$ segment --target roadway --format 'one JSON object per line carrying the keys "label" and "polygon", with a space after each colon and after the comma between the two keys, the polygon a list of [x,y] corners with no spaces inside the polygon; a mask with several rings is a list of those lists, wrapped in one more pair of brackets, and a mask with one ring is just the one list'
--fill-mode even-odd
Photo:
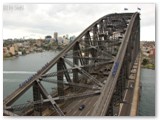
{"label": "roadway", "polygon": [[122,105],[122,107],[119,112],[119,116],[129,116],[130,115],[130,111],[133,97],[133,92],[134,90],[131,86],[131,85],[134,86],[134,82],[131,80],[129,81],[128,82],[128,87],[125,93],[124,100],[123,98],[123,103],[121,103]]}
{"label": "roadway", "polygon": [[124,94],[123,103],[120,103],[120,107],[118,115],[121,116],[130,116],[130,111],[132,106],[132,102],[134,93],[135,83],[136,77],[137,73],[136,75],[137,71],[137,65],[138,67],[137,61],[136,61],[133,66],[132,71],[131,69],[131,74],[130,74],[126,90]]}
{"label": "roadway", "polygon": [[[84,98],[79,98],[71,100],[66,101],[66,102],[63,108],[61,107],[62,110],[65,114],[65,116],[91,116],[94,108],[99,97],[99,93],[98,95],[95,95]],[[104,77],[100,78],[101,83],[102,83],[106,80],[106,76],[102,76]],[[79,108],[83,103],[85,106],[86,107],[82,110],[79,110]],[[103,73],[107,73],[104,70],[105,68],[100,68],[97,70],[95,71],[101,71],[103,69]],[[51,115],[58,115],[55,112]],[[92,90],[87,90],[87,92],[92,92]],[[80,90],[79,92],[81,93],[82,91]],[[84,88],[83,91],[86,91]],[[97,77],[96,79],[98,79]],[[92,84],[91,82],[90,84]]]}
{"label": "roadway", "polygon": [[[106,113],[109,106],[109,101],[111,100],[114,90],[114,89],[116,85],[118,76],[120,72],[121,67],[123,62],[124,56],[125,58],[125,54],[127,47],[128,43],[130,39],[129,39],[131,34],[134,23],[135,20],[138,15],[138,13],[137,13],[133,14],[133,15],[131,19],[131,22],[130,23],[126,30],[124,39],[121,45],[117,54],[117,56],[114,63],[114,68],[113,66],[111,71],[112,73],[115,72],[115,74],[114,75],[110,74],[108,78],[109,81],[107,85],[106,83],[102,90],[101,94],[94,110],[92,114],[92,115],[99,116],[104,116]],[[116,66],[116,61],[119,64],[117,65]],[[115,67],[116,69],[116,70],[114,69]],[[117,66],[119,67],[116,67]]]}
{"label": "roadway", "polygon": [[[67,113],[64,115],[69,116],[90,116],[94,107],[95,107],[96,102],[99,96],[99,95],[95,96],[94,96],[83,99],[75,100],[65,108],[62,110],[65,112]],[[81,105],[84,104],[85,106],[86,107],[82,110],[79,110],[80,105]]]}
{"label": "roadway", "polygon": [[[65,56],[66,53],[73,48],[74,45],[78,42],[80,42],[82,37],[85,36],[86,33],[98,23],[102,20],[113,15],[114,17],[114,14],[108,14],[110,15],[106,15],[96,21],[83,31],[70,45],[63,49],[63,51],[49,62],[48,64],[44,66],[46,68],[42,68],[38,74],[37,72],[37,76],[36,74],[35,78],[39,78],[41,76],[45,73],[52,68],[52,66],[56,64],[59,59],[64,56]],[[32,82],[29,82],[22,87],[24,88],[20,88],[19,90],[19,88],[16,90],[10,95],[6,98],[5,98],[3,102],[5,107],[5,105],[9,105],[11,104],[21,96],[25,91],[29,89],[29,88],[36,79],[31,79],[30,81]],[[134,13],[127,13],[123,14],[119,14],[119,15],[124,16],[130,16]]]}
{"label": "roadway", "polygon": [[[88,115],[88,116],[93,114],[93,111],[96,105],[96,103],[98,100],[99,99],[99,103],[97,107],[96,106],[96,110],[99,109],[99,104],[101,104],[101,108],[100,108],[102,112],[98,112],[102,115],[104,115],[100,113],[106,113],[108,102],[112,96],[113,90],[111,89],[114,89],[121,66],[119,66],[116,75],[116,77],[111,76],[111,74],[110,73],[109,82],[107,81],[109,84],[105,84],[105,85],[103,88],[103,92],[101,95],[101,96],[98,95],[90,97],[83,99],[75,100],[62,111],[66,111],[66,115],[69,116],[83,116]],[[82,37],[85,36],[86,32],[93,27],[107,16],[104,16],[95,22],[91,25],[79,35],[75,41],[74,41],[67,47],[57,56],[48,63],[39,71],[38,71],[36,75],[22,86],[12,93],[11,95],[4,99],[4,106],[6,105],[10,105],[16,100],[27,90],[32,86],[34,82],[53,67],[61,57],[65,56],[66,53],[70,50],[71,50],[74,45],[81,40]],[[123,51],[122,47],[120,50],[122,49],[121,54],[119,52],[118,57],[122,57],[121,58],[117,59],[122,63],[124,57],[125,49]],[[85,104],[85,108],[81,111],[80,112],[79,107],[81,104]],[[125,42],[123,46],[126,48],[128,41],[122,41]],[[105,105],[103,104],[104,102],[105,104]],[[107,92],[107,97],[106,95]],[[122,56],[120,55],[122,54]],[[98,98],[100,97],[100,99]]]}

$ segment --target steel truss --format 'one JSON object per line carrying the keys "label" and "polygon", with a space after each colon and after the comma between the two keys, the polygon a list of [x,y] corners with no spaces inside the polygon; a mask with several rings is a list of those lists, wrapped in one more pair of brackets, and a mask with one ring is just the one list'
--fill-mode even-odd
{"label": "steel truss", "polygon": [[[4,106],[4,115],[27,115],[29,110],[33,110],[34,111],[31,115],[39,116],[43,115],[43,112],[46,108],[46,106],[50,106],[56,115],[64,116],[63,107],[61,106],[65,106],[69,100],[81,99],[85,99],[88,97],[99,96],[99,98],[96,102],[96,107],[93,108],[92,115],[113,115],[113,109],[112,111],[114,105],[121,102],[123,97],[123,93],[125,89],[127,80],[131,69],[134,63],[136,57],[139,51],[140,41],[139,43],[140,36],[139,13],[116,13],[114,14],[106,15],[95,22],[91,25],[85,30],[68,46],[58,55],[45,65],[42,69],[38,70],[36,74],[32,76],[21,86],[9,96],[5,98],[3,102]],[[13,105],[13,103],[27,91],[31,86],[33,89],[33,100],[29,103],[24,104],[20,105]],[[42,82],[47,82],[52,83],[57,85],[56,91],[51,93],[47,91]],[[106,97],[107,99],[102,99],[102,97]],[[56,70],[52,71],[55,66]],[[129,19],[131,22],[127,23]],[[107,98],[108,94],[110,98]],[[22,111],[23,113],[19,112]]]}

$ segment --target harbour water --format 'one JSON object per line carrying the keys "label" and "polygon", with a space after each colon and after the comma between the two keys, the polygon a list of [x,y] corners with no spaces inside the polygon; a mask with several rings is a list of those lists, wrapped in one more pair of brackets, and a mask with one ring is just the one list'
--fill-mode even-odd
{"label": "harbour water", "polygon": [[[50,51],[45,51],[47,52],[39,53],[34,53],[23,56],[21,56],[17,58],[4,60],[3,63],[3,96],[4,98],[10,94],[17,88],[18,88],[20,83],[21,83],[28,78],[37,71],[59,53],[59,51],[54,51],[56,52]],[[141,81],[142,85],[141,98],[139,107],[139,111],[138,115],[141,116],[154,116],[155,114],[155,70],[145,69],[141,69]],[[29,100],[32,100],[32,89],[31,89],[25,93],[24,96],[19,99],[15,104],[23,103]],[[55,87],[55,85],[44,83],[48,88],[48,92],[52,90],[50,89]]]}
{"label": "harbour water", "polygon": [[[9,95],[15,90],[18,88],[20,83],[22,83],[44,66],[44,65],[56,56],[59,52],[60,51],[45,51],[47,52],[38,53],[34,53],[23,56],[20,56],[16,58],[12,59],[8,59],[3,61],[3,98],[4,98]],[[32,92],[32,88],[30,88],[20,99],[15,102],[15,104],[24,103],[33,99]],[[51,88],[55,88],[56,85],[54,84],[50,84],[45,82],[45,84],[43,81],[43,85],[47,87],[49,92],[50,92],[54,89]]]}
{"label": "harbour water", "polygon": [[141,82],[142,84],[141,95],[138,114],[140,116],[155,116],[155,91],[156,93],[155,89],[155,85],[156,81],[155,80],[155,70],[149,69],[141,69]]}

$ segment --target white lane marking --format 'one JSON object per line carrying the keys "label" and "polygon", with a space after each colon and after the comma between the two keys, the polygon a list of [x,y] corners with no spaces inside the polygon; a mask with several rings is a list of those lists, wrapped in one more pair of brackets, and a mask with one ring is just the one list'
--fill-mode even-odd
{"label": "white lane marking", "polygon": [[77,111],[76,111],[72,114],[75,115]]}
{"label": "white lane marking", "polygon": [[90,112],[90,110],[89,110],[85,116],[89,116],[88,115]]}
{"label": "white lane marking", "polygon": [[[126,90],[123,101],[125,101],[127,93],[128,93],[128,89],[126,89]],[[122,110],[122,107],[124,104],[122,102],[122,105],[120,109],[119,108],[119,112],[118,114],[119,116]],[[129,81],[128,84],[127,86],[129,86]]]}
{"label": "white lane marking", "polygon": [[79,100],[78,103],[79,103],[83,100]]}
{"label": "white lane marking", "polygon": [[120,115],[122,109],[123,103],[120,103],[120,107],[118,115]]}
{"label": "white lane marking", "polygon": [[[68,113],[72,111],[75,107],[76,106],[80,103],[77,101],[77,103],[72,105],[73,106],[68,112]],[[81,101],[81,100],[80,99],[80,101]]]}
{"label": "white lane marking", "polygon": [[93,106],[94,108],[95,106],[97,101],[96,101]]}
{"label": "white lane marking", "polygon": [[125,93],[125,95],[123,101],[125,101],[126,96],[128,92],[128,88]]}
{"label": "white lane marking", "polygon": [[3,71],[3,74],[33,74],[37,72],[29,71]]}
{"label": "white lane marking", "polygon": [[[128,89],[126,89],[125,95],[123,100],[124,102],[128,91]],[[127,86],[129,89],[129,86],[130,82],[128,80],[128,84]]]}
{"label": "white lane marking", "polygon": [[81,111],[79,115],[80,117],[83,112]]}
{"label": "white lane marking", "polygon": [[88,105],[92,104],[91,103],[91,101],[89,101]]}

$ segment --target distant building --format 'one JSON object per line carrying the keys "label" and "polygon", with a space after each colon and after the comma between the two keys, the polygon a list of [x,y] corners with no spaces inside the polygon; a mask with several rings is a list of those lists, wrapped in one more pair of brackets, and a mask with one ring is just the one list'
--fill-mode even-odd
{"label": "distant building", "polygon": [[58,38],[58,44],[61,45],[65,45],[69,43],[69,40],[65,38],[59,37]]}
{"label": "distant building", "polygon": [[12,45],[12,47],[10,47],[9,52],[13,55],[15,55],[15,49]]}
{"label": "distant building", "polygon": [[15,43],[13,46],[16,52],[17,51],[18,53],[18,45]]}
{"label": "distant building", "polygon": [[3,47],[3,55],[9,54],[8,53],[8,48],[7,47]]}
{"label": "distant building", "polygon": [[57,42],[58,40],[58,45],[62,45],[63,43],[63,38],[62,37],[58,37]]}
{"label": "distant building", "polygon": [[19,50],[18,55],[22,55],[22,52],[20,51]]}
{"label": "distant building", "polygon": [[17,43],[18,48],[19,47],[23,47],[23,43]]}
{"label": "distant building", "polygon": [[55,40],[53,37],[50,41],[50,43],[53,43]]}
{"label": "distant building", "polygon": [[71,41],[75,40],[76,36],[74,36],[74,35],[70,37],[70,41]]}
{"label": "distant building", "polygon": [[66,39],[69,39],[69,35],[67,33],[66,35]]}
{"label": "distant building", "polygon": [[48,41],[49,41],[53,38],[49,35],[47,35],[46,37],[45,35],[45,40]]}
{"label": "distant building", "polygon": [[26,46],[30,46],[30,42],[28,41],[24,42],[23,41],[23,46],[26,47]]}
{"label": "distant building", "polygon": [[36,45],[40,47],[41,45],[42,47],[42,39],[38,39],[37,41],[36,39]]}
{"label": "distant building", "polygon": [[54,32],[54,36],[53,36],[55,40],[58,39],[58,32]]}
{"label": "distant building", "polygon": [[145,52],[143,52],[143,56],[144,55],[148,57],[149,55],[149,53]]}
{"label": "distant building", "polygon": [[155,48],[153,48],[150,52],[150,56],[152,59],[151,58],[151,63],[155,64]]}
{"label": "distant building", "polygon": [[152,56],[155,56],[155,48],[153,48],[150,50],[150,54],[148,55]]}
{"label": "distant building", "polygon": [[70,41],[69,40],[65,38],[64,40],[63,38],[63,45],[65,45],[69,44]]}
{"label": "distant building", "polygon": [[56,43],[58,43],[58,32],[54,32],[54,38],[53,38]]}

